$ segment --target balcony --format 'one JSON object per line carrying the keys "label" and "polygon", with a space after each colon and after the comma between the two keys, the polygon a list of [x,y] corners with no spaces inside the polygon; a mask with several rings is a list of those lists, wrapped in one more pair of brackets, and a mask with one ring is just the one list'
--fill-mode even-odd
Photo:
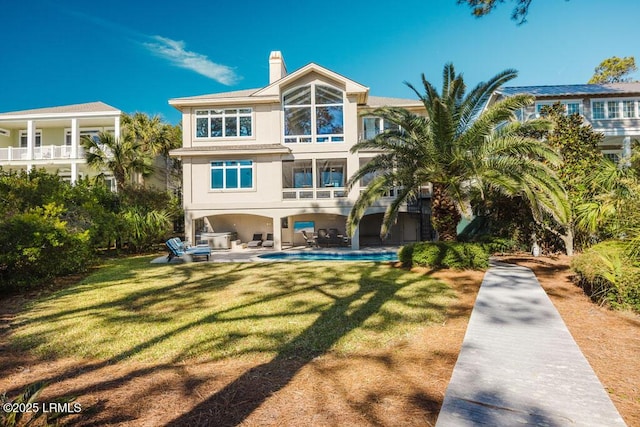
{"label": "balcony", "polygon": [[72,158],[72,147],[65,145],[49,145],[47,146],[35,147],[33,150],[33,157],[29,157],[28,148],[16,147],[0,148],[0,162],[30,161],[49,160],[60,160],[81,159],[85,159],[84,149],[78,146],[77,155]]}
{"label": "balcony", "polygon": [[326,188],[301,188],[297,189],[293,188],[289,189],[283,189],[282,196],[283,200],[287,201],[292,200],[328,199],[346,198],[348,194],[345,188],[332,188],[328,187]]}

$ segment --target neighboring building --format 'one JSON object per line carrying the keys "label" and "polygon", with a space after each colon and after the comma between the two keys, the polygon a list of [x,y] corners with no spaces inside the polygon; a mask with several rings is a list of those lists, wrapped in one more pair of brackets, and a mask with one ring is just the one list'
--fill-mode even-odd
{"label": "neighboring building", "polygon": [[[377,153],[350,153],[350,148],[361,138],[370,138],[387,126],[380,118],[367,114],[378,106],[400,106],[418,112],[424,112],[423,104],[415,100],[370,97],[368,88],[313,62],[289,74],[280,52],[272,52],[269,59],[269,84],[262,88],[173,99],[168,103],[182,112],[183,148],[171,151],[171,155],[181,158],[183,163],[183,190],[186,238],[192,241],[200,240],[202,232],[231,233],[244,242],[250,241],[254,233],[274,234],[275,247],[305,244],[301,229],[315,230],[335,228],[344,235],[346,218],[366,181],[347,192],[345,186],[349,177]],[[431,238],[428,200],[422,200],[414,206],[405,207],[385,244],[397,244]],[[351,243],[351,247],[357,248],[362,244],[381,244],[379,233],[383,213],[391,197],[381,201],[369,209]]]}
{"label": "neighboring building", "polygon": [[593,127],[594,131],[603,133],[605,137],[601,145],[601,149],[604,155],[614,161],[618,161],[631,155],[631,141],[640,137],[640,83],[614,83],[610,84],[593,84],[541,86],[507,87],[501,88],[494,94],[493,101],[501,98],[523,93],[530,94],[536,97],[535,104],[520,112],[520,119],[525,120],[539,116],[540,109],[544,106],[559,102],[563,104],[568,114],[578,113]]}
{"label": "neighboring building", "polygon": [[[48,172],[58,174],[74,184],[80,177],[93,176],[100,173],[87,166],[84,151],[80,144],[81,135],[94,136],[103,131],[114,132],[116,136],[120,136],[120,119],[121,111],[101,102],[88,103],[3,113],[0,113],[0,166],[5,170],[26,170],[45,168]],[[107,177],[115,190],[114,179]]]}

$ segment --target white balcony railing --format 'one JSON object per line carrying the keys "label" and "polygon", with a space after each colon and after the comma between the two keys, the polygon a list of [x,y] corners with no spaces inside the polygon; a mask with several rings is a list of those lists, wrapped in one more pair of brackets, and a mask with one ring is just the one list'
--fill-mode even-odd
{"label": "white balcony railing", "polygon": [[283,189],[282,194],[283,200],[298,200],[321,199],[327,199],[344,198],[348,196],[348,194],[345,188],[292,188],[290,189]]}
{"label": "white balcony railing", "polygon": [[70,146],[50,145],[46,146],[36,147],[33,150],[33,155],[31,157],[27,148],[17,147],[0,148],[0,161],[22,161],[47,160],[81,159],[85,157],[83,148],[78,147],[76,156],[72,157],[72,150]]}

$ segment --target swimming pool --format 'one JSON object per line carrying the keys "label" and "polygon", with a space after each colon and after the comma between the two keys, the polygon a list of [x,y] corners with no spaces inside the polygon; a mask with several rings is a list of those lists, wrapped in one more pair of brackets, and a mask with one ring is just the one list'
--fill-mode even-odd
{"label": "swimming pool", "polygon": [[345,261],[374,261],[378,262],[393,261],[398,261],[398,254],[394,251],[378,251],[374,252],[366,251],[288,251],[284,252],[279,252],[263,254],[258,257],[267,260],[322,260]]}

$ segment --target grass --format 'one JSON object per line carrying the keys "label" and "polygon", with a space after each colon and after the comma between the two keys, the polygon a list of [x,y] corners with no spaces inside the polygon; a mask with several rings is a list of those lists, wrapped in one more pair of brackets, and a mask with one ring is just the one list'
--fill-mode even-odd
{"label": "grass", "polygon": [[128,359],[161,362],[173,362],[197,358],[212,360],[258,354],[268,357],[312,357],[329,351],[347,353],[388,346],[413,336],[429,323],[443,321],[446,308],[455,295],[447,285],[428,276],[377,263],[312,262],[227,264],[193,263],[178,265],[151,265],[149,256],[109,261],[99,270],[75,285],[33,302],[17,318],[13,326],[12,343],[46,357],[69,356],[117,360]]}

